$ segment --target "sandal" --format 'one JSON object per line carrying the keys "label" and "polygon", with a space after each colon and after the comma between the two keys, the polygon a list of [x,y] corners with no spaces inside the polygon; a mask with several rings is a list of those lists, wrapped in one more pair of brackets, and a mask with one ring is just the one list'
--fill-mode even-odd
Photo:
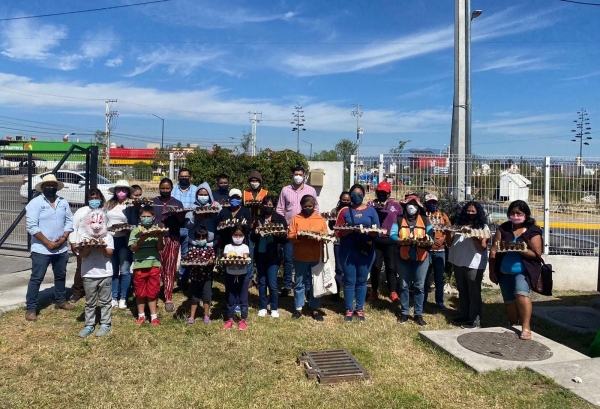
{"label": "sandal", "polygon": [[532,334],[530,330],[524,329],[523,331],[522,329],[520,336],[518,337],[522,340],[531,340],[532,338]]}

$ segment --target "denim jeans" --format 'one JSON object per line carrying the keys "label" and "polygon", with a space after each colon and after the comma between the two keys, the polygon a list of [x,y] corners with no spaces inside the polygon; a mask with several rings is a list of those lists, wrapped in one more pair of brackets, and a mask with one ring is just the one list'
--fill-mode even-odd
{"label": "denim jeans", "polygon": [[430,263],[429,257],[429,253],[424,261],[406,260],[398,257],[398,264],[400,279],[400,290],[401,312],[404,315],[410,315],[410,284],[413,283],[414,316],[421,316],[423,312],[424,294],[424,286],[428,268]]}
{"label": "denim jeans", "polygon": [[293,261],[295,271],[294,294],[294,301],[296,310],[302,309],[305,304],[305,294],[307,290],[309,293],[309,308],[316,310],[320,308],[320,299],[313,296],[312,285],[312,273],[311,269],[318,264],[318,261],[312,262],[306,262],[294,260]]}
{"label": "denim jeans", "polygon": [[428,270],[427,277],[425,281],[425,288],[424,303],[426,303],[428,298],[428,288],[430,276],[433,275],[435,286],[435,301],[438,306],[444,304],[444,279],[445,257],[445,251],[430,251],[430,264]]}
{"label": "denim jeans", "polygon": [[32,266],[32,271],[27,290],[26,297],[26,311],[31,312],[36,312],[38,303],[39,290],[45,276],[48,266],[51,264],[54,276],[54,303],[59,304],[66,301],[66,269],[69,256],[67,252],[52,254],[43,254],[31,252]]}
{"label": "denim jeans", "polygon": [[284,289],[290,290],[292,289],[293,265],[293,242],[287,241],[284,246],[284,272],[283,281]]}
{"label": "denim jeans", "polygon": [[[367,292],[367,281],[369,273],[375,258],[375,252],[370,256],[360,256],[352,247],[340,247],[339,256],[344,274],[344,298],[346,310],[353,311],[363,311]],[[354,304],[356,298],[356,306]]]}
{"label": "denim jeans", "polygon": [[[185,228],[181,228],[180,231],[181,236],[180,239],[180,245],[181,259],[183,260],[187,254],[189,245],[188,237],[189,230]],[[184,267],[180,265],[179,272],[179,280],[182,282],[187,283],[189,276],[189,268]]]}
{"label": "denim jeans", "polygon": [[248,288],[248,280],[246,275],[233,275],[225,273],[225,284],[227,291],[227,316],[229,319],[233,319],[235,315],[235,307],[239,305],[241,312],[241,318],[245,320],[248,316],[248,302],[249,297]]}
{"label": "denim jeans", "polygon": [[128,236],[114,237],[114,250],[112,258],[113,273],[112,284],[112,299],[119,299],[126,300],[131,283],[131,273],[132,253],[128,246]]}
{"label": "denim jeans", "polygon": [[[261,254],[259,253],[255,260],[256,261],[258,281],[258,289],[260,301],[260,309],[267,309],[267,305],[269,304],[272,311],[278,309],[278,293],[277,278],[280,262],[276,260],[273,260],[265,254]],[[267,297],[267,288],[269,293],[269,297]]]}
{"label": "denim jeans", "polygon": [[249,248],[249,252],[251,260],[251,261],[247,266],[247,277],[249,282],[253,279],[254,273],[254,249],[255,245],[253,240],[249,240],[248,244]]}
{"label": "denim jeans", "polygon": [[334,249],[335,271],[335,279],[338,289],[338,294],[341,292],[343,280],[343,271],[342,264],[339,257],[340,246],[339,243],[334,243],[333,249]]}

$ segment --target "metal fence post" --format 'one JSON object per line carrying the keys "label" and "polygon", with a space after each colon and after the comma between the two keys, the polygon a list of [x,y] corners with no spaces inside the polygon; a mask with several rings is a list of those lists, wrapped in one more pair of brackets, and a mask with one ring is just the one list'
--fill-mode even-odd
{"label": "metal fence post", "polygon": [[378,182],[384,181],[384,156],[385,155],[381,154],[379,156],[379,168],[378,166],[379,175]]}
{"label": "metal fence post", "polygon": [[169,178],[172,180],[174,180],[174,154],[175,153],[171,152],[169,154]]}
{"label": "metal fence post", "polygon": [[[32,200],[33,196],[32,178],[33,176],[33,155],[30,151],[27,154],[27,163],[28,165],[27,172],[28,183],[27,181],[28,191],[28,199],[27,204]],[[31,235],[27,232],[27,250],[31,252]]]}
{"label": "metal fence post", "polygon": [[355,155],[351,155],[350,158],[350,163],[349,180],[349,184],[348,188],[349,188],[354,184],[355,176]]}
{"label": "metal fence post", "polygon": [[97,188],[98,172],[98,155],[99,153],[98,146],[91,146],[87,149],[89,149],[90,156],[89,171],[90,171],[89,178],[90,188]]}
{"label": "metal fence post", "polygon": [[543,238],[544,240],[543,255],[549,255],[550,239],[550,189],[551,185],[550,181],[551,171],[551,157],[545,157],[544,189],[544,228],[543,232],[544,234]]}

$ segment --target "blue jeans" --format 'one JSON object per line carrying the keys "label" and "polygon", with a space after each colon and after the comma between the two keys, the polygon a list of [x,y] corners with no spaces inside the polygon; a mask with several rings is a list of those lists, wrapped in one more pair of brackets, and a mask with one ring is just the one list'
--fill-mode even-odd
{"label": "blue jeans", "polygon": [[128,246],[128,236],[114,237],[114,247],[115,247],[112,258],[113,273],[112,284],[112,299],[115,300],[119,299],[124,300],[126,299],[131,283],[131,273],[132,253]]}
{"label": "blue jeans", "polygon": [[253,279],[254,273],[254,249],[255,245],[253,240],[249,240],[248,247],[249,245],[249,252],[251,260],[251,261],[247,266],[247,277],[249,282]]}
{"label": "blue jeans", "polygon": [[333,248],[334,248],[335,271],[335,279],[338,289],[338,295],[341,291],[344,273],[343,272],[342,264],[339,257],[340,246],[339,243],[335,243]]}
{"label": "blue jeans", "polygon": [[306,262],[293,260],[293,263],[295,271],[294,294],[294,301],[296,310],[301,310],[305,303],[305,292],[309,291],[309,308],[316,310],[320,308],[320,299],[313,296],[312,285],[312,273],[311,268],[317,265],[319,261],[311,262]]}
{"label": "blue jeans", "polygon": [[[347,247],[340,247],[339,254],[339,259],[342,265],[344,277],[344,298],[346,310],[351,311],[363,311],[367,292],[367,279],[372,265],[375,259],[375,252],[370,256],[360,256],[353,248]],[[353,304],[356,298],[356,306]]]}
{"label": "blue jeans", "polygon": [[49,254],[49,255],[31,252],[32,266],[32,271],[27,290],[26,297],[26,312],[37,312],[37,307],[40,287],[44,279],[48,266],[51,264],[54,276],[54,303],[59,304],[66,301],[66,290],[65,286],[66,280],[66,269],[69,256],[67,251],[56,254]]}
{"label": "blue jeans", "polygon": [[[189,230],[185,228],[181,228],[180,231],[181,238],[180,239],[180,244],[181,260],[187,255],[189,244]],[[179,272],[179,280],[182,282],[187,283],[189,278],[189,268],[184,267],[180,265]]]}
{"label": "blue jeans", "polygon": [[516,295],[531,297],[530,288],[524,274],[511,274],[500,272],[497,276],[503,299],[505,304],[514,303],[516,300]]}
{"label": "blue jeans", "polygon": [[290,290],[292,289],[293,265],[293,242],[287,241],[284,246],[284,272],[283,281],[284,289]]}
{"label": "blue jeans", "polygon": [[249,304],[248,281],[246,275],[233,275],[225,273],[225,284],[227,295],[227,316],[229,319],[233,319],[235,315],[235,307],[239,305],[241,312],[241,318],[245,320],[248,316],[248,302]]}
{"label": "blue jeans", "polygon": [[[425,286],[428,286],[429,281],[429,277],[433,274],[435,286],[435,301],[437,305],[444,305],[444,279],[445,257],[445,251],[430,251],[430,264],[428,270],[427,277],[425,281]],[[424,299],[424,303],[426,303],[428,298],[428,288],[425,288]]]}
{"label": "blue jeans", "polygon": [[[265,254],[259,254],[255,259],[257,268],[258,284],[258,289],[260,301],[260,309],[267,309],[267,305],[269,304],[272,311],[278,309],[278,295],[277,276],[280,262],[276,260],[273,260]],[[267,287],[269,292],[269,296],[267,299]]]}
{"label": "blue jeans", "polygon": [[400,291],[401,313],[404,315],[410,315],[410,284],[413,283],[414,316],[421,316],[423,312],[424,294],[424,286],[428,268],[430,263],[428,253],[427,257],[424,261],[406,260],[398,257],[398,264],[400,280]]}

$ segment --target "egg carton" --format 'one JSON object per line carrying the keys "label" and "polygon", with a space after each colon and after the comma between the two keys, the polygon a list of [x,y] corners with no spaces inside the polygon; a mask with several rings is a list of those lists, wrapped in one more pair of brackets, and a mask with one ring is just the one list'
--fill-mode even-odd
{"label": "egg carton", "polygon": [[284,225],[282,224],[268,224],[270,225],[260,226],[255,229],[256,233],[260,235],[262,237],[272,235],[287,235],[287,231]]}
{"label": "egg carton", "polygon": [[243,204],[248,207],[258,207],[262,206],[262,201],[260,200],[248,200]]}
{"label": "egg carton", "polygon": [[220,258],[220,262],[224,265],[228,266],[229,265],[233,266],[238,265],[247,265],[251,263],[252,259],[247,257],[241,256],[224,256]]}
{"label": "egg carton", "polygon": [[297,237],[306,237],[313,240],[329,242],[335,240],[335,237],[329,234],[325,233],[316,232],[308,231],[298,231],[297,233]]}
{"label": "egg carton", "polygon": [[496,248],[496,251],[501,253],[508,252],[526,252],[527,250],[527,246],[525,242],[516,242],[497,241],[495,244]]}
{"label": "egg carton", "polygon": [[132,198],[126,199],[124,203],[128,206],[139,205],[151,206],[154,204],[153,203],[152,199],[143,197],[141,198]]}
{"label": "egg carton", "polygon": [[181,265],[185,267],[202,266],[209,266],[215,263],[211,260],[188,259],[185,259],[181,261]]}
{"label": "egg carton", "polygon": [[83,238],[82,241],[77,244],[77,246],[80,250],[86,248],[105,248],[107,245],[104,240],[103,238]]}
{"label": "egg carton", "polygon": [[237,225],[245,226],[247,225],[247,221],[245,218],[241,220],[240,220],[236,218],[232,218],[234,219],[230,219],[223,221],[221,221],[218,225],[216,229],[218,230],[222,230],[232,228],[236,226]]}
{"label": "egg carton", "polygon": [[430,236],[426,236],[422,238],[410,238],[403,240],[399,241],[399,244],[402,246],[410,245],[411,246],[415,245],[419,247],[427,248],[432,246],[434,243],[433,238],[432,240]]}
{"label": "egg carton", "polygon": [[144,238],[154,237],[158,237],[162,236],[166,233],[167,233],[169,229],[165,228],[161,228],[156,225],[151,226],[153,227],[148,228],[141,226],[136,234],[136,237],[139,238],[146,237]]}
{"label": "egg carton", "polygon": [[174,214],[185,213],[193,211],[197,210],[196,209],[195,207],[189,208],[183,208],[175,206],[167,206],[164,212],[166,214]]}
{"label": "egg carton", "polygon": [[221,206],[222,207],[231,207],[231,205],[229,201],[230,200],[219,200],[218,202]]}
{"label": "egg carton", "polygon": [[464,226],[466,227],[462,227],[459,231],[465,238],[477,238],[481,239],[485,238],[488,239],[491,237],[491,233],[489,230],[481,229],[474,229]]}
{"label": "egg carton", "polygon": [[337,218],[337,213],[335,212],[324,212],[320,215],[327,221],[336,220]]}
{"label": "egg carton", "polygon": [[383,228],[378,228],[375,224],[370,227],[365,227],[361,224],[358,228],[358,232],[359,231],[364,234],[368,234],[374,232],[378,233],[379,234],[387,234],[387,229]]}
{"label": "egg carton", "polygon": [[108,227],[108,231],[113,232],[119,232],[130,231],[134,229],[136,227],[133,225],[131,225],[127,223],[119,223]]}
{"label": "egg carton", "polygon": [[384,209],[386,208],[386,204],[385,202],[381,203],[383,202],[374,201],[372,204],[372,207],[376,209]]}
{"label": "egg carton", "polygon": [[215,214],[220,212],[220,209],[215,207],[211,207],[197,207],[194,209],[193,210],[195,214]]}
{"label": "egg carton", "polygon": [[356,226],[345,224],[346,225],[338,226],[337,225],[333,227],[333,230],[342,231],[356,231],[360,228],[357,226]]}

